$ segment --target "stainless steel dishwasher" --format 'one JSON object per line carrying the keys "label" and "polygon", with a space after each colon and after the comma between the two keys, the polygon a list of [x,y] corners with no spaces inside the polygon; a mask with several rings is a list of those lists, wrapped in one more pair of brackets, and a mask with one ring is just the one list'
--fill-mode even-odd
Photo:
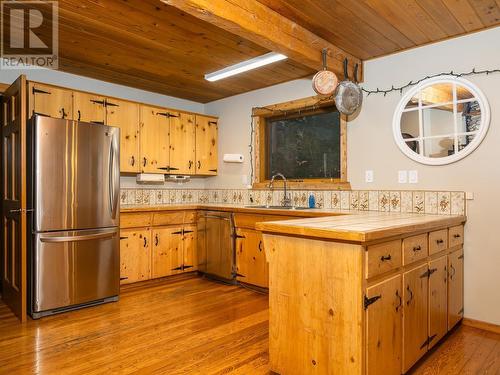
{"label": "stainless steel dishwasher", "polygon": [[231,283],[235,283],[235,256],[233,215],[231,213],[214,211],[203,211],[198,218],[198,240],[197,244],[198,258],[198,271],[203,273],[208,277]]}

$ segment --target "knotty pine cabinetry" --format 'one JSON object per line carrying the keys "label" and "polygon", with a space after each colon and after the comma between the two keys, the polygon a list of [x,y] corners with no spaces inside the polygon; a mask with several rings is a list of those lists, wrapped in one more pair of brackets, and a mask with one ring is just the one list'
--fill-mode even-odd
{"label": "knotty pine cabinetry", "polygon": [[[270,339],[269,344],[270,364],[272,372],[310,374],[329,373],[383,375],[397,375],[408,372],[420,358],[463,318],[463,217],[437,219],[437,217],[394,219],[380,218],[380,224],[374,220],[367,226],[364,218],[352,216],[344,218],[303,221],[303,226],[296,221],[288,227],[285,222],[257,224],[257,229],[263,231],[264,247],[269,267]],[[426,221],[418,230],[418,221]]]}
{"label": "knotty pine cabinetry", "polygon": [[197,236],[196,221],[196,211],[171,211],[169,212],[154,212],[122,213],[120,219],[120,257],[121,269],[120,274],[121,284],[125,284],[157,278],[197,270],[196,240]]}
{"label": "knotty pine cabinetry", "polygon": [[218,166],[217,137],[218,126],[216,117],[207,116],[108,97],[97,94],[78,91],[35,82],[29,82],[29,117],[34,114],[114,126],[121,128],[120,145],[120,172],[125,173],[148,173],[194,175],[207,176],[216,175]]}
{"label": "knotty pine cabinetry", "polygon": [[[398,374],[408,372],[416,362],[463,318],[463,225],[452,227],[367,247],[366,267],[367,283],[365,303],[367,374]],[[402,254],[402,263],[398,254]],[[450,242],[449,236],[455,240]]]}

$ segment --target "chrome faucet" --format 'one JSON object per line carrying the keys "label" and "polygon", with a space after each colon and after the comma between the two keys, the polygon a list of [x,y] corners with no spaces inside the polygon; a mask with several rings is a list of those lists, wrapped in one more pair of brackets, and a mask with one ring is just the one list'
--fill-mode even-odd
{"label": "chrome faucet", "polygon": [[281,205],[285,207],[290,207],[291,205],[291,200],[288,196],[287,191],[287,181],[286,177],[282,174],[280,173],[276,173],[278,174],[273,175],[269,184],[269,188],[272,192],[274,182],[277,177],[281,178],[283,181],[283,185],[284,187],[283,191],[284,195],[283,197],[282,204]]}

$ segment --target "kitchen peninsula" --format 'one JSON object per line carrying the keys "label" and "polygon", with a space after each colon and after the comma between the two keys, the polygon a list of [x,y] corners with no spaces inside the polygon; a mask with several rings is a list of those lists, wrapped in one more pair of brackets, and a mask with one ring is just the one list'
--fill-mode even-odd
{"label": "kitchen peninsula", "polygon": [[263,232],[264,246],[269,264],[270,346],[270,364],[273,371],[283,374],[404,374],[463,317],[463,227],[465,216],[450,216],[379,213],[373,213],[261,223],[257,224],[257,229]]}

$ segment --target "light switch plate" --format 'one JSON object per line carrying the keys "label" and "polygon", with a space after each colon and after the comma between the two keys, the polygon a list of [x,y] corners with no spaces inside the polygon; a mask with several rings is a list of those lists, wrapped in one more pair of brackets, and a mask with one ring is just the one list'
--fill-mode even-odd
{"label": "light switch plate", "polygon": [[365,182],[368,183],[373,183],[374,179],[374,174],[373,170],[366,170],[365,173]]}
{"label": "light switch plate", "polygon": [[412,184],[414,184],[418,183],[418,171],[416,170],[412,170],[408,171],[408,182]]}
{"label": "light switch plate", "polygon": [[399,170],[398,173],[398,183],[407,183],[408,181],[408,172],[405,170]]}

